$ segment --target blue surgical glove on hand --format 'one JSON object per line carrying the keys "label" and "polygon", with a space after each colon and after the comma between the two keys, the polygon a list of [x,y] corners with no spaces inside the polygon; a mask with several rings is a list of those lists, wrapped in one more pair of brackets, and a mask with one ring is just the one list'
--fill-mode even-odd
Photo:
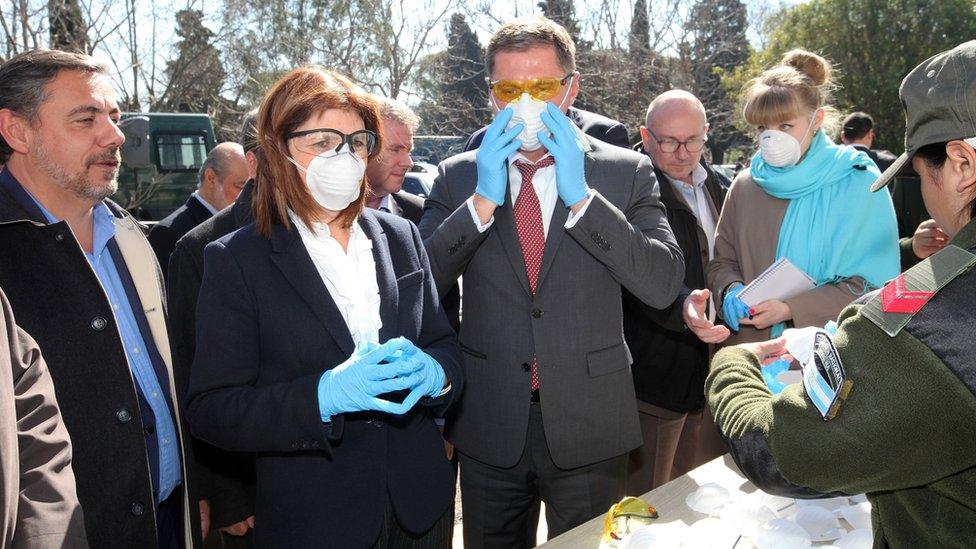
{"label": "blue surgical glove on hand", "polygon": [[445,380],[445,374],[442,366],[430,355],[415,346],[410,341],[403,338],[398,338],[406,342],[410,346],[404,346],[402,354],[390,364],[397,364],[403,362],[417,366],[418,383],[412,387],[411,396],[414,392],[418,392],[420,397],[427,396],[433,398],[438,397],[443,391]]}
{"label": "blue surgical glove on hand", "polygon": [[[323,373],[318,383],[318,403],[322,422],[328,422],[336,415],[349,412],[376,411],[399,415],[409,411],[419,398],[406,400],[399,404],[376,398],[377,395],[411,388],[423,381],[421,371],[423,364],[418,361],[397,361],[405,346],[402,341],[390,340],[382,345],[370,344],[357,350],[343,363]],[[379,364],[385,360],[391,360],[394,364]]]}
{"label": "blue surgical glove on hand", "polygon": [[499,112],[486,131],[482,142],[476,153],[477,181],[475,192],[498,206],[503,205],[508,185],[507,159],[521,147],[521,141],[516,138],[524,128],[524,124],[517,124],[507,131],[505,129],[513,114],[513,110],[509,106]]}
{"label": "blue surgical glove on hand", "polygon": [[584,177],[584,145],[580,141],[572,122],[559,108],[548,102],[546,110],[540,117],[542,122],[552,133],[552,139],[543,132],[538,133],[538,139],[554,158],[556,170],[557,193],[567,209],[585,198],[589,190]]}
{"label": "blue surgical glove on hand", "polygon": [[728,327],[737,332],[739,331],[739,319],[749,317],[749,306],[742,301],[738,296],[744,287],[740,282],[738,284],[728,289],[723,301],[723,316]]}
{"label": "blue surgical glove on hand", "polygon": [[779,359],[769,364],[761,367],[761,374],[764,381],[772,394],[779,394],[788,385],[777,379],[779,375],[788,370],[790,366],[790,362],[784,359]]}

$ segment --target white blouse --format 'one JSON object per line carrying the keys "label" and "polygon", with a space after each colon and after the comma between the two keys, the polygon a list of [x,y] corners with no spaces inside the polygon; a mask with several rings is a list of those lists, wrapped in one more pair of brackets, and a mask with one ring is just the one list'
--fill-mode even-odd
{"label": "white blouse", "polygon": [[372,242],[362,230],[357,221],[352,223],[346,252],[332,236],[328,224],[313,222],[311,231],[294,213],[289,212],[290,218],[296,227],[317,271],[341,314],[357,347],[369,342],[379,344],[379,331],[382,325],[380,314],[380,297],[372,248]]}

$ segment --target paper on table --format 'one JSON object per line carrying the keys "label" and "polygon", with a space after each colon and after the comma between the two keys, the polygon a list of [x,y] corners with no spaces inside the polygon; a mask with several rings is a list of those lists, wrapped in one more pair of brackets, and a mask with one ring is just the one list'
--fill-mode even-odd
{"label": "paper on table", "polygon": [[785,258],[780,258],[750,283],[737,296],[751,308],[765,301],[772,300],[785,300],[816,288],[815,281],[808,275]]}

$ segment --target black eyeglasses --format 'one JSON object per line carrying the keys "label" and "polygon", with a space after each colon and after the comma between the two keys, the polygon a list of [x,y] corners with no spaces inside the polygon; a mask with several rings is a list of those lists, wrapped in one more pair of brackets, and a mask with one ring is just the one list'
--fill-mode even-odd
{"label": "black eyeglasses", "polygon": [[374,151],[377,140],[376,134],[369,130],[361,130],[348,134],[329,128],[314,129],[292,132],[285,135],[285,139],[290,141],[299,151],[309,154],[318,155],[333,152],[337,152],[347,143],[351,151],[362,158],[366,158]]}
{"label": "black eyeglasses", "polygon": [[707,134],[700,137],[695,137],[684,141],[680,141],[670,138],[658,139],[648,127],[648,132],[658,145],[662,152],[670,154],[676,152],[680,146],[684,146],[686,151],[690,153],[696,153],[702,151],[707,140]]}

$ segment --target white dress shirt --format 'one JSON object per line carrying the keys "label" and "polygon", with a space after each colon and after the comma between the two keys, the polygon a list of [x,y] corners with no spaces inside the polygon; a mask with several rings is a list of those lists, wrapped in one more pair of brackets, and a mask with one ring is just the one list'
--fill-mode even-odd
{"label": "white dress shirt", "polygon": [[364,233],[356,220],[351,226],[347,251],[332,236],[327,224],[315,222],[311,231],[295,214],[289,212],[290,217],[297,229],[314,265],[343,318],[357,347],[369,342],[379,344],[379,331],[382,326],[380,314],[380,297],[372,248],[373,243]]}
{"label": "white dress shirt", "polygon": [[218,210],[201,196],[198,191],[194,191],[192,196],[196,198],[204,207],[214,215],[218,214]]}
{"label": "white dress shirt", "polygon": [[698,164],[692,174],[692,184],[671,178],[665,174],[669,181],[691,210],[697,219],[699,224],[706,236],[708,244],[708,259],[713,260],[716,223],[712,210],[711,201],[703,182],[707,179],[707,173],[704,167]]}

